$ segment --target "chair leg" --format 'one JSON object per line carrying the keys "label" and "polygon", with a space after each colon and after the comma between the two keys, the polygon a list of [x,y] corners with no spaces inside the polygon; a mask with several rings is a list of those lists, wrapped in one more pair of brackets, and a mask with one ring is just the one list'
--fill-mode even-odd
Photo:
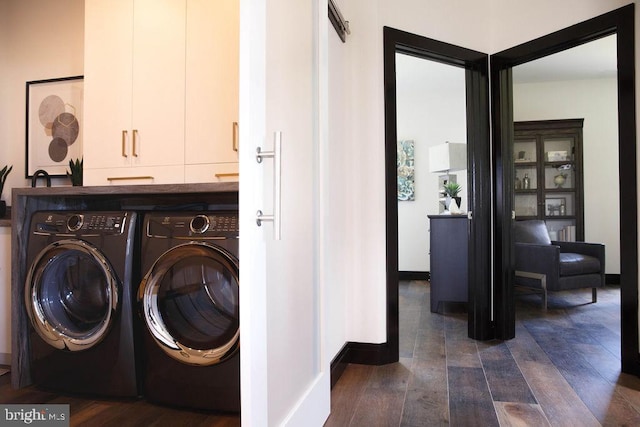
{"label": "chair leg", "polygon": [[592,288],[592,303],[596,303],[597,301],[597,288],[593,287],[595,288]]}

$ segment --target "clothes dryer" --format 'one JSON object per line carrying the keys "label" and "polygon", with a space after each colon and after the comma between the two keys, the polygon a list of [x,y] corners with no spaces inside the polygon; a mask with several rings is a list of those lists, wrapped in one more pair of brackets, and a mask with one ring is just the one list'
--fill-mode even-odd
{"label": "clothes dryer", "polygon": [[154,212],[145,214],[141,242],[141,262],[143,277],[138,292],[138,300],[144,327],[144,360],[143,377],[145,398],[156,403],[207,410],[238,412],[240,408],[239,300],[238,211],[214,211],[210,212]]}
{"label": "clothes dryer", "polygon": [[51,211],[32,214],[27,250],[27,270],[24,294],[25,307],[30,322],[29,335],[31,376],[35,385],[56,391],[116,397],[139,397],[139,384],[137,378],[137,356],[134,331],[135,297],[139,276],[136,272],[134,249],[136,244],[137,216],[135,212],[77,212]]}

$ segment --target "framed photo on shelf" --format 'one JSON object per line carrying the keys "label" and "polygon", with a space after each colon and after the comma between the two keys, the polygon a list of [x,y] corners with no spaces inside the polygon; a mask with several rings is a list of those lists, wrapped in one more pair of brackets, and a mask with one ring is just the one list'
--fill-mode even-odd
{"label": "framed photo on shelf", "polygon": [[566,215],[566,197],[556,197],[554,198],[546,198],[545,200],[546,216],[562,216]]}
{"label": "framed photo on shelf", "polygon": [[75,76],[26,82],[26,158],[25,178],[31,178],[37,171],[44,171],[52,177],[62,177],[66,176],[69,160],[82,159],[83,94],[83,76]]}

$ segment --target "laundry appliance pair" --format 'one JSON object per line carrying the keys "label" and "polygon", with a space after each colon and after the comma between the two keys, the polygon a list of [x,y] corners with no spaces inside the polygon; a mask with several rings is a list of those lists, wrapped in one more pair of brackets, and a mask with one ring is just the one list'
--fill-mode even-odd
{"label": "laundry appliance pair", "polygon": [[47,211],[33,213],[27,247],[27,269],[24,300],[30,322],[29,335],[32,377],[34,384],[56,391],[113,397],[144,397],[154,402],[176,406],[219,411],[240,411],[239,372],[239,306],[238,211],[168,212],[137,212],[133,211],[83,212]]}

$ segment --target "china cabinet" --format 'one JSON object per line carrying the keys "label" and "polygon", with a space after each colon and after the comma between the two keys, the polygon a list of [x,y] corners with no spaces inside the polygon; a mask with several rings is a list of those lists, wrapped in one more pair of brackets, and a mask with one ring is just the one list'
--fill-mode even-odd
{"label": "china cabinet", "polygon": [[535,219],[545,219],[552,240],[579,241],[584,239],[582,138],[583,118],[563,120],[529,121],[514,123],[514,207],[516,220]]}

